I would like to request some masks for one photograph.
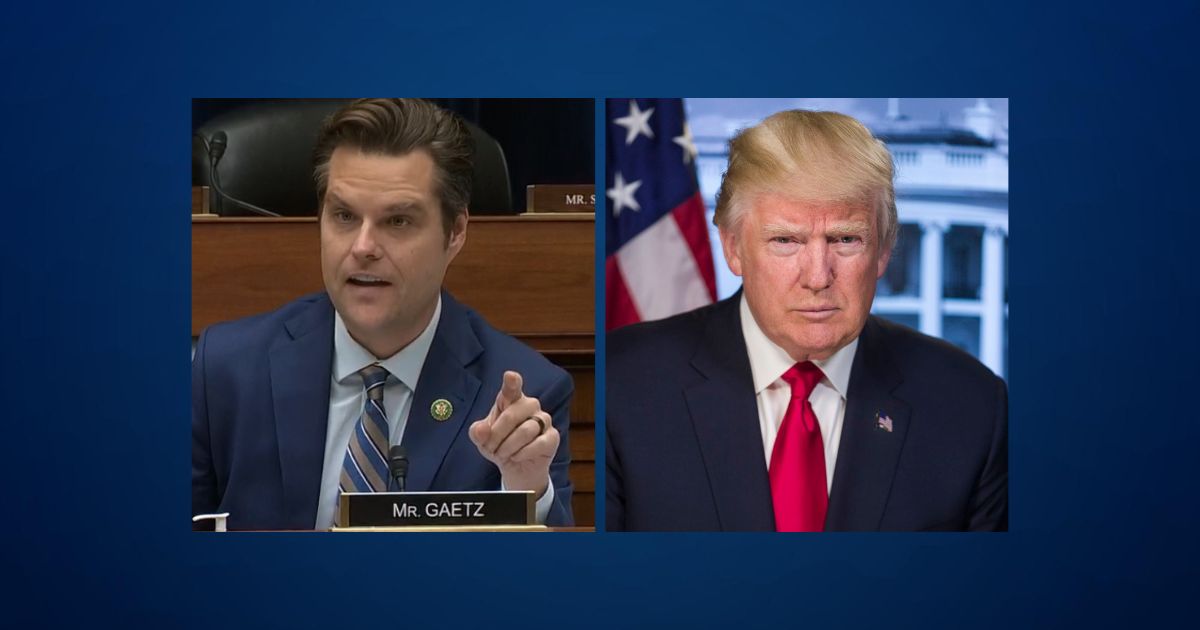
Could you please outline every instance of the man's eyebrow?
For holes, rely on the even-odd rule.
[[[865,233],[870,231],[870,223],[863,221],[849,221],[851,222],[837,223],[830,226],[826,231],[827,234],[834,235],[849,235]]]
[[[835,236],[856,235],[870,232],[870,224],[864,220],[832,223],[825,231],[828,236]],[[769,223],[762,226],[761,230],[762,234],[769,237],[798,235],[805,236],[809,234],[811,230],[806,226],[783,223]]]
[[[394,214],[407,211],[420,210],[424,207],[420,202],[412,201],[405,201],[389,205],[384,210],[384,214]],[[326,204],[336,206],[347,209],[353,209],[353,205],[349,203],[332,191],[326,192]]]
[[[326,194],[326,205],[335,205],[343,207],[348,207],[351,205],[341,198],[335,193],[329,190]]]
[[[420,202],[412,201],[405,201],[392,204],[383,209],[385,213],[390,214],[411,211],[420,211],[425,207]]]
[[[804,234],[808,233],[808,228],[798,225],[775,223],[764,224],[761,230],[764,235],[781,235]]]

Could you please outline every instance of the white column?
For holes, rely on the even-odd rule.
[[[980,360],[997,374],[1003,374],[1004,280],[1004,240],[1007,234],[1002,226],[990,226],[985,229],[982,250],[982,275],[981,290],[982,304],[980,340]]]
[[[888,103],[887,118],[893,121],[900,119],[899,102],[900,98],[887,98]]]
[[[943,248],[944,234],[948,227],[946,222],[933,220],[920,223],[922,234],[920,257],[921,278],[920,287],[920,296],[921,308],[919,316],[919,331],[932,336],[940,337],[942,333],[942,311],[941,304],[943,292]]]

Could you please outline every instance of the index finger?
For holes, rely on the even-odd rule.
[[[512,371],[506,371],[503,376],[503,383],[499,398],[501,412],[511,404],[520,400],[523,396],[523,379],[519,372]]]

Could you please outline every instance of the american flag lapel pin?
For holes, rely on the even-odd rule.
[[[893,433],[893,420],[888,416],[880,412],[875,413],[876,424],[876,428],[885,431],[889,433]]]

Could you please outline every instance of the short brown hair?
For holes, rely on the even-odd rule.
[[[877,232],[875,236],[880,251],[891,250],[899,233],[894,190],[894,165],[889,149],[858,120],[840,113],[793,110],[777,113],[758,124],[740,132],[730,141],[728,166],[717,199],[714,222],[718,227],[736,229],[743,216],[750,196],[768,192],[780,193],[815,201],[855,201],[865,203],[875,211]]]
[[[364,152],[388,155],[403,155],[419,150],[427,151],[435,166],[436,187],[441,207],[444,229],[448,238],[456,216],[467,211],[473,179],[473,142],[466,124],[456,115],[422,99],[356,99],[327,118],[320,129],[314,151],[314,174],[317,191],[319,213],[327,190],[329,163],[334,150],[339,147],[354,147]]]

